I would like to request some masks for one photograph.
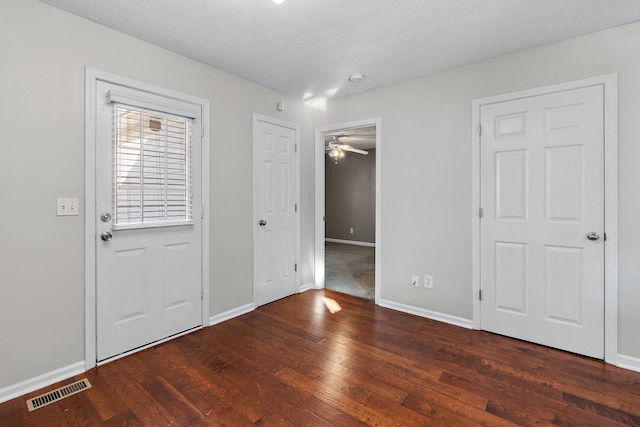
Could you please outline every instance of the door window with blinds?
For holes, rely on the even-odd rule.
[[[113,225],[115,229],[156,227],[193,224],[191,125],[191,119],[184,117],[118,103],[114,103],[114,136],[113,149],[114,157]]]

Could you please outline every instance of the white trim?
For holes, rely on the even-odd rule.
[[[605,244],[605,361],[616,365],[618,356],[618,271],[618,165],[618,99],[617,74],[609,74],[600,78],[604,89],[604,128],[605,151],[604,155],[605,193],[605,230],[607,238]]]
[[[604,360],[608,363],[616,365],[618,340],[618,149],[617,74],[610,74],[527,90],[472,100],[472,270],[473,327],[480,330],[480,302],[477,296],[481,286],[480,279],[480,222],[478,211],[480,204],[480,137],[477,132],[480,124],[480,108],[486,105],[591,86],[603,85],[604,91],[604,152],[605,174],[605,229],[607,236],[605,247],[605,348]]]
[[[296,170],[295,183],[295,202],[298,206],[295,217],[296,222],[295,227],[296,236],[295,237],[296,246],[295,251],[295,263],[300,267],[300,162],[300,126],[296,124],[276,119],[266,116],[254,113],[252,123],[252,138],[253,164],[252,168],[254,177],[253,182],[253,255],[254,260],[253,265],[253,281],[254,285],[253,298],[253,305],[257,308],[258,300],[258,255],[257,234],[258,230],[256,226],[258,219],[258,201],[256,163],[256,155],[255,142],[256,126],[259,121],[290,129],[295,132],[295,142],[296,146],[295,157],[295,166]],[[294,293],[300,292],[300,278],[299,269],[294,272],[295,278],[295,289]]]
[[[325,242],[353,245],[360,246],[371,247],[375,247],[376,245],[375,243],[347,240],[328,238],[324,238]]]
[[[375,213],[375,280],[374,284],[375,290],[375,303],[379,305],[382,281],[380,256],[381,250],[381,215],[382,197],[381,184],[382,170],[381,166],[382,160],[382,135],[381,118],[377,117],[356,121],[319,127],[315,131],[315,237],[314,283],[316,289],[323,289],[325,280],[325,252],[324,248],[325,236],[324,218],[325,214],[325,156],[323,135],[328,132],[334,132],[342,130],[366,127],[375,125],[376,129],[376,190]]]
[[[209,327],[214,325],[231,319],[253,311],[256,307],[254,303],[250,303],[224,312],[213,316],[209,320]]]
[[[618,367],[638,372],[640,372],[640,358],[625,355],[621,354],[617,354],[617,365]]]
[[[300,286],[299,293],[301,293],[306,292],[306,291],[315,289],[315,285],[313,282],[309,282]]]
[[[199,106],[201,113],[201,123],[203,127],[202,146],[202,189],[201,202],[205,209],[205,214],[201,224],[202,240],[202,279],[202,326],[207,325],[209,306],[209,189],[210,164],[209,159],[210,117],[210,104],[208,100],[196,97],[172,90],[89,68],[85,68],[85,75],[85,240],[85,351],[84,370],[88,370],[96,366],[97,357],[96,348],[97,341],[96,324],[96,253],[95,249],[96,221],[95,197],[96,193],[95,143],[96,137],[96,96],[98,80],[145,92],[152,95],[158,95],[194,105]]]
[[[96,104],[97,81],[102,73],[86,67],[85,74],[85,216],[84,220],[85,224],[85,326],[85,371],[96,366],[97,356],[96,287],[96,249],[95,245],[96,231],[95,219],[96,215],[95,199],[96,185],[96,167],[95,163],[96,153],[95,144],[96,136],[95,132],[97,125],[96,116],[97,112]]]
[[[0,404],[7,401],[53,384],[67,379],[85,372],[85,361],[80,361],[54,370],[29,379],[0,389]]]
[[[391,301],[387,300],[380,300],[378,304],[383,307],[418,316],[465,328],[468,329],[473,329],[473,321],[471,320],[451,315],[445,313],[437,312],[417,307]]]

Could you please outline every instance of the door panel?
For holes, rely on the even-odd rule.
[[[110,93],[141,93],[117,85],[98,82],[96,141],[96,241],[97,359],[100,361],[202,325],[201,274],[201,215],[191,214],[192,218],[181,225],[175,225],[176,218],[185,213],[184,209],[199,212],[201,204],[201,143],[199,131],[190,133],[191,163],[181,150],[189,150],[178,136],[181,130],[175,126],[175,120],[162,121],[156,118],[168,114],[164,111],[151,112],[151,119],[141,120],[125,119],[109,98]],[[118,215],[128,215],[132,218],[152,218],[165,217],[172,225],[141,223],[138,228],[130,223],[115,228],[116,208]],[[191,203],[184,207],[185,190],[178,190],[176,182],[184,182],[185,170],[191,170]],[[114,143],[116,131],[129,133],[119,149],[122,160],[119,164]],[[187,120],[192,128],[199,129],[200,118]],[[117,199],[114,193],[117,185],[124,187]],[[101,235],[108,232],[113,236],[110,240],[102,240]],[[163,150],[158,147],[166,137],[166,145]],[[147,205],[139,205],[144,198],[150,201]],[[140,188],[131,190],[134,180]],[[147,104],[144,114],[150,114]]]
[[[148,252],[144,249],[136,249],[132,250],[114,251],[115,265],[115,281],[112,283],[115,291],[115,308],[117,315],[115,319],[115,325],[135,318],[146,317],[148,314],[148,303],[147,299],[148,287],[147,273],[148,269]]]
[[[545,299],[545,318],[572,323],[577,325],[581,325],[581,279],[582,249],[577,248],[545,246],[545,263],[546,280]]]
[[[568,146],[549,148],[545,149],[545,160],[546,182],[545,195],[546,217],[547,221],[569,221],[578,223],[582,222],[585,193],[583,172],[584,158],[584,151],[582,146]]]
[[[526,219],[528,194],[527,187],[527,152],[523,150],[496,153],[496,212],[497,218],[502,219],[522,220]]]
[[[527,290],[527,245],[515,243],[496,242],[495,247],[496,275],[495,279],[496,297],[496,308],[506,311],[517,313],[526,313],[527,306],[526,302]]]
[[[184,278],[189,277],[190,242],[171,245],[165,245],[164,252],[163,263],[166,269],[166,273],[164,276],[164,293],[166,300],[164,305],[165,309],[168,309],[189,303],[189,280],[184,280]]]
[[[600,85],[481,106],[481,201],[485,214],[481,221],[481,287],[484,295],[481,304],[481,325],[483,329],[599,358],[604,357],[604,240],[587,240],[587,233],[594,231],[604,235],[604,163],[603,90]]]
[[[262,305],[295,293],[297,288],[295,269],[295,259],[297,235],[295,202],[296,198],[296,174],[297,162],[295,146],[297,133],[294,129],[260,120],[256,120],[254,130],[254,159],[256,171],[257,210],[256,227],[257,256],[256,288],[258,305]],[[259,225],[259,221],[263,221],[265,225]]]

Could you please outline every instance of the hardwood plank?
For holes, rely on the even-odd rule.
[[[640,426],[640,417],[607,405],[581,398],[571,393],[564,392],[563,397],[565,402],[573,404],[579,408],[591,413],[594,413],[605,418],[627,425]]]
[[[145,425],[169,425],[172,418],[158,402],[150,396],[131,372],[131,363],[136,369],[139,368],[138,364],[133,364],[136,360],[132,356],[114,361],[97,369],[101,371],[108,371],[103,375],[110,380],[110,383],[120,399],[125,403],[123,410],[130,410]]]
[[[161,426],[165,425],[288,426],[324,426],[525,425],[640,426],[640,373],[620,369],[596,360],[489,333],[461,328],[375,306],[372,302],[329,291],[309,291],[260,307],[252,312],[100,366],[85,374],[94,386],[90,389],[29,413],[24,400],[69,383],[65,381],[0,405],[0,426]],[[333,314],[324,303],[331,299],[342,308]]]
[[[105,369],[94,369],[85,375],[92,385],[92,388],[86,392],[87,398],[98,414],[101,420],[105,421],[113,419],[117,417],[118,419],[123,416],[122,408],[125,403],[118,395],[117,391],[112,385],[110,379],[103,374],[108,374],[109,370],[105,365]],[[128,414],[134,414],[129,411]]]
[[[29,420],[26,412],[22,407],[23,404],[26,408],[25,398],[15,398],[0,404],[0,426],[29,426],[33,425]]]

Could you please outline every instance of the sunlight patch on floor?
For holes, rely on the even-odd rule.
[[[334,314],[342,310],[341,306],[338,303],[338,302],[333,299],[325,297],[322,297],[323,302],[328,310],[331,314]]]

